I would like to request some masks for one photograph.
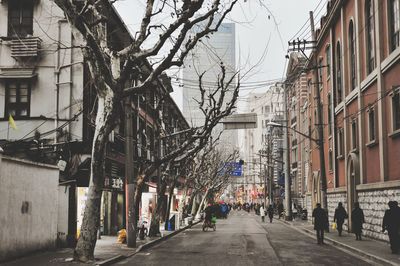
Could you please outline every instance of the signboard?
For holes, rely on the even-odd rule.
[[[222,122],[224,126],[224,130],[232,130],[241,129],[256,128],[257,126],[257,114],[255,113],[245,113],[241,114],[233,114],[224,118]]]
[[[105,181],[104,188],[106,189],[110,189],[114,190],[123,191],[124,185],[124,181],[122,177],[114,176],[107,176],[105,177]]]
[[[222,170],[221,171],[220,175],[222,175],[226,173],[224,172],[229,172],[231,176],[242,176],[242,164],[241,164],[238,162],[228,162],[230,163],[225,163],[225,164]]]

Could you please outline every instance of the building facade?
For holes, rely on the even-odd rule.
[[[353,1],[328,1],[326,14],[321,18],[319,28],[315,31],[316,49],[306,67],[310,96],[310,137],[319,138],[317,131],[318,122],[317,113],[316,90],[320,90],[323,119],[323,146],[325,157],[326,178],[328,189],[328,209],[330,218],[333,218],[334,210],[340,200],[350,211],[358,201],[365,215],[364,235],[386,240],[386,236],[380,232],[383,214],[389,200],[400,200],[400,85],[399,77],[400,69],[400,37],[400,4],[398,0],[378,1],[365,1],[355,0]],[[308,182],[308,195],[313,199],[313,203],[321,201],[320,191],[317,187],[321,185],[319,147],[311,141],[311,170]]]
[[[204,71],[203,81],[203,85],[207,91],[213,91],[217,88],[219,80],[221,76],[221,63],[226,67],[226,75],[225,82],[227,82],[230,78],[236,74],[235,37],[235,23],[222,23],[217,31],[200,42],[188,55],[184,61],[184,65],[182,69],[182,76],[181,85],[183,88],[183,113],[187,121],[194,126],[203,126],[205,119],[204,115],[199,107],[198,101],[200,101],[201,96],[199,88],[199,77]],[[225,130],[220,138],[221,146],[232,150],[238,148],[238,140],[237,131],[233,130]],[[230,85],[232,88],[231,93],[227,93],[225,97],[227,102],[231,99],[236,81],[236,80]],[[222,124],[216,126],[214,130],[214,136],[217,136],[223,129]]]
[[[242,181],[244,184],[248,202],[252,202],[261,201],[264,197],[273,192],[278,185],[279,178],[282,173],[282,130],[278,128],[273,128],[267,124],[272,121],[279,122],[283,122],[283,91],[282,86],[276,85],[267,89],[265,93],[251,93],[247,98],[247,110],[248,112],[257,114],[257,127],[252,129],[244,129],[244,148],[241,154],[245,164],[243,173],[244,177]],[[279,193],[275,193],[275,196],[279,196]]]
[[[298,131],[310,136],[310,105],[309,98],[310,94],[309,89],[310,84],[307,84],[307,76],[304,70],[306,63],[306,59],[300,52],[294,52],[290,54],[286,75],[285,86],[287,101],[287,108],[288,126],[293,130],[288,130],[289,138],[289,144],[291,184],[291,196],[294,202],[303,207],[311,208],[311,200],[305,196],[308,190],[308,181],[310,166],[310,144],[311,140],[305,136],[298,133]]]
[[[7,155],[60,166],[60,184],[69,188],[68,238],[74,243],[82,214],[89,182],[91,149],[94,132],[97,103],[96,93],[90,74],[79,47],[80,42],[74,38],[71,29],[63,13],[53,1],[47,0],[40,1],[18,0],[16,1],[0,1],[0,144]],[[140,163],[152,162],[166,151],[167,141],[163,141],[157,148],[154,139],[160,137],[157,132],[161,130],[155,121],[162,120],[162,129],[169,134],[183,130],[189,127],[181,112],[169,95],[173,90],[168,76],[161,75],[153,87],[140,94],[134,95],[130,98],[131,107],[133,112],[134,158],[136,172]],[[105,177],[101,214],[101,229],[103,234],[116,234],[125,224],[125,114],[121,112],[119,124],[110,135],[106,150]],[[108,46],[116,50],[122,49],[130,43],[132,38],[126,26],[111,4],[108,20],[99,26]],[[141,70],[142,76],[151,71],[151,66],[147,62]],[[130,81],[131,85],[141,79],[134,72]],[[180,142],[181,134],[167,140]],[[163,100],[161,111],[156,110],[156,104]]]

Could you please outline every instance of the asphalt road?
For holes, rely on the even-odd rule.
[[[367,262],[334,247],[329,245],[317,245],[315,240],[304,234],[277,221],[261,224],[260,217],[241,211],[237,212],[233,211],[227,220],[218,220],[216,231],[203,232],[200,225],[193,227],[148,250],[139,253],[134,256],[120,262],[117,265],[197,265],[208,265],[212,266],[221,265],[244,265],[248,266],[253,265],[372,265]]]

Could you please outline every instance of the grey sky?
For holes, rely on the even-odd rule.
[[[285,58],[288,40],[298,31],[309,18],[309,11],[313,10],[318,6],[316,11],[317,15],[315,21],[318,22],[318,18],[325,12],[325,6],[326,0],[241,0],[230,15],[227,21],[232,21],[237,22],[236,29],[237,68],[239,65],[246,70],[255,65],[260,59],[265,51],[265,58],[248,75],[243,81],[244,87],[240,94],[239,111],[243,111],[244,96],[251,92],[259,92],[263,91],[267,88],[266,81],[274,80],[282,77],[284,73],[285,63]],[[127,25],[132,31],[136,31],[142,15],[144,7],[144,0],[137,1],[125,0],[116,4],[117,9]],[[181,105],[181,88],[175,88],[174,97],[180,107]],[[302,37],[308,37],[309,22],[308,21]]]

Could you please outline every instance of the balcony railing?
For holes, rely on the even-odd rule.
[[[20,38],[11,40],[11,56],[14,57],[37,57],[39,54],[41,39],[37,37],[27,37],[25,38]]]

